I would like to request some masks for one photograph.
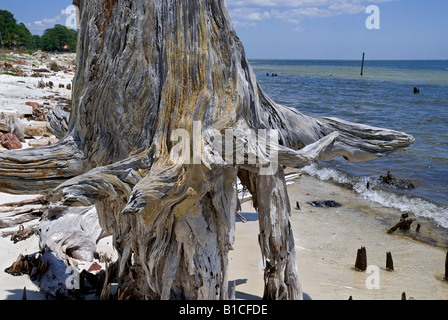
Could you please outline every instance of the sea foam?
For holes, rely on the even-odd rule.
[[[413,214],[417,217],[422,217],[430,219],[436,222],[441,227],[448,229],[448,208],[431,202],[421,198],[399,193],[399,189],[387,188],[380,185],[378,178],[372,177],[365,177],[351,176],[345,172],[323,165],[313,164],[302,169],[303,172],[320,180],[332,182],[353,190],[362,198],[382,205],[389,208],[393,208],[405,212],[409,212]]]

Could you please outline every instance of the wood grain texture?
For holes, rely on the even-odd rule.
[[[119,286],[141,299],[227,299],[228,252],[233,248],[237,202],[236,176],[251,175],[242,181],[252,192],[254,203],[260,214],[260,245],[265,261],[265,299],[302,299],[294,251],[294,240],[289,223],[290,211],[282,165],[301,167],[319,159],[328,160],[340,155],[351,161],[366,161],[408,146],[415,140],[409,135],[391,130],[375,128],[331,118],[313,118],[287,107],[276,104],[262,91],[246,58],[243,46],[234,30],[224,2],[220,0],[185,1],[181,0],[130,0],[124,1],[78,0],[74,2],[80,8],[80,27],[77,54],[77,69],[73,84],[72,110],[66,137],[57,145],[29,150],[0,153],[0,191],[15,193],[49,192],[62,205],[95,206],[103,231],[114,234],[114,244],[119,254]],[[263,162],[235,164],[211,147],[211,137],[223,133],[232,130],[232,140],[247,146],[243,159],[259,154],[261,160],[268,160],[272,150],[278,150],[278,158],[272,175],[262,175]],[[197,163],[173,161],[172,152],[177,146],[171,135],[180,128],[192,138],[186,145],[191,150],[200,150]],[[276,130],[279,139],[260,152],[258,130]],[[236,147],[229,149],[233,159],[241,149]],[[201,135],[195,133],[195,123],[201,123]],[[247,134],[252,129],[256,136]]]

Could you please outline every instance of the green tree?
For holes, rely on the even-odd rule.
[[[9,12],[5,10],[0,10],[0,30],[2,37],[2,46],[7,47],[9,47],[15,45],[15,40],[17,37],[17,35],[13,33],[17,25],[17,23],[13,15]]]
[[[29,48],[32,44],[32,36],[30,32],[26,26],[22,22],[18,24],[12,13],[5,10],[0,10],[0,30],[2,38],[2,46],[12,49],[25,48]]]
[[[25,25],[24,23],[20,22],[17,26],[15,30],[18,36],[18,45],[19,47],[23,47],[28,49],[31,47],[32,43],[32,35],[31,33]]]
[[[42,49],[46,51],[56,51],[54,50],[63,51],[69,51],[73,52],[76,50],[77,36],[77,31],[74,30],[62,25],[56,24],[53,28],[45,30],[42,39]]]
[[[53,27],[53,28],[45,30],[44,35],[41,37],[37,35],[32,35],[23,22],[17,23],[17,22],[13,14],[5,10],[0,10],[0,31],[1,35],[0,40],[0,46],[12,49],[25,49],[36,50],[40,49],[46,51],[65,51],[76,52],[77,35],[77,31],[58,24]]]
[[[31,44],[29,48],[29,49],[33,50],[37,50],[42,49],[43,44],[42,39],[39,35],[32,35],[31,40]]]

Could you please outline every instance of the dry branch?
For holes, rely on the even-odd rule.
[[[315,161],[342,156],[351,161],[364,161],[379,157],[412,144],[415,139],[404,133],[362,125],[331,118],[315,118],[275,103],[261,89],[245,56],[244,49],[232,26],[224,1],[214,0],[186,1],[182,0],[164,1],[135,0],[125,1],[77,0],[73,2],[81,9],[76,73],[73,84],[72,109],[66,137],[55,145],[29,150],[0,152],[0,191],[12,193],[50,193],[59,204],[78,206],[95,206],[101,227],[107,233],[114,234],[114,245],[119,255],[118,267],[119,287],[131,296],[146,299],[228,299],[228,252],[233,248],[236,212],[238,207],[236,182],[238,177],[249,191],[260,214],[260,244],[265,262],[265,299],[301,299],[302,295],[297,271],[293,236],[289,222],[290,209],[282,166],[301,167]],[[228,155],[218,152],[221,139],[211,139],[227,131],[231,133],[232,147],[227,139]],[[175,150],[191,151],[194,155],[191,162],[171,158]],[[262,130],[278,133],[278,141],[272,141],[263,149],[260,144],[265,145]],[[181,147],[172,136],[180,129],[191,138]],[[234,163],[238,155],[247,160],[257,156],[258,162]],[[278,150],[278,161],[272,162],[270,156]],[[263,174],[267,165],[272,171],[270,175]],[[202,130],[199,134],[196,129],[199,122]]]
[[[0,207],[21,207],[29,205],[44,205],[49,204],[49,202],[46,196],[42,196],[34,199],[25,200],[21,200],[23,201],[9,203],[1,204]]]

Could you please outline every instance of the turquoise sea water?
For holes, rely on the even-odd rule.
[[[395,153],[383,158],[364,163],[350,163],[342,159],[322,163],[305,168],[306,172],[325,180],[347,185],[363,197],[419,216],[429,217],[443,227],[448,228],[448,61],[365,61],[364,76],[360,75],[362,61],[290,60],[251,60],[250,62],[264,91],[277,103],[296,108],[303,113],[318,116],[331,116],[354,122],[401,131],[412,134],[417,141],[406,150]],[[378,183],[379,176],[384,175],[389,171],[398,178],[409,179],[414,183],[415,189],[406,190],[385,188]],[[414,86],[420,90],[420,94],[414,94]],[[370,189],[365,188],[368,182],[372,185]],[[278,76],[272,77],[275,72]]]

